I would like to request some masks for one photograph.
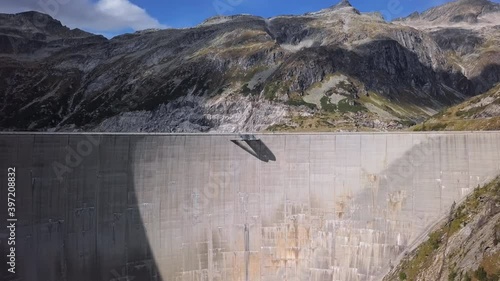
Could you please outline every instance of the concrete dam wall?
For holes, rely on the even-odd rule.
[[[256,281],[279,280],[297,281],[301,280],[330,281],[379,280],[402,255],[424,238],[432,225],[448,214],[453,203],[461,200],[476,187],[489,181],[500,173],[500,132],[471,133],[309,134],[268,134],[247,136],[223,135],[7,134],[0,134],[0,216],[6,225],[8,168],[15,167],[16,197],[16,239],[15,250],[16,274],[8,272],[7,256],[12,251],[6,241],[10,234],[4,225],[0,230],[0,251],[4,261],[0,266],[2,280],[43,281],[90,281],[161,280],[176,281],[229,280]]]

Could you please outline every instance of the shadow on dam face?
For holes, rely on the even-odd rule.
[[[131,152],[141,137],[98,135],[1,134],[0,139],[0,163],[2,171],[7,171],[8,167],[15,168],[16,189],[15,194],[16,205],[15,274],[8,272],[9,265],[2,261],[0,267],[2,280],[37,281],[81,281],[100,280],[104,281],[141,280],[161,280],[149,244],[140,212],[141,205],[137,200],[133,178]],[[6,173],[1,173],[2,187],[0,197],[1,202],[7,202],[7,191],[4,187],[7,182]],[[11,251],[10,246],[2,238],[0,245],[1,256],[5,258]],[[7,207],[3,203],[0,212],[2,219],[7,217]],[[2,227],[1,234],[6,230]]]
[[[231,140],[231,143],[232,142],[242,149],[263,162],[276,161],[276,157],[272,152],[265,144],[262,140],[258,139],[245,139],[241,140]],[[243,143],[247,143],[246,147]]]
[[[500,132],[487,133],[258,135],[253,138],[224,135],[120,135],[0,134],[0,169],[16,166],[16,275],[8,274],[8,263],[0,262],[1,280],[44,281],[102,281],[149,280],[184,281],[213,280],[221,281],[316,280],[379,280],[387,268],[422,238],[441,215],[447,214],[454,201],[458,202],[476,187],[500,173]],[[11,251],[5,240],[9,234],[3,226],[0,230],[0,255],[5,258]],[[0,202],[7,202],[7,174],[1,172]],[[8,214],[6,204],[0,203],[0,216],[4,221]]]

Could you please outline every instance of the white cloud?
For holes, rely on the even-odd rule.
[[[150,28],[166,28],[159,21],[151,16],[142,8],[126,0],[99,0],[95,3],[88,0],[23,0],[11,1],[9,0],[0,2],[0,12],[9,13],[14,13],[32,10],[48,14],[59,20],[64,24],[72,28],[78,28],[100,32],[114,32],[127,29],[140,30]]]

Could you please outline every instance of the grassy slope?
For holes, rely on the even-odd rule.
[[[486,93],[475,97],[458,105],[452,107],[441,112],[424,122],[413,127],[412,130],[417,131],[456,131],[479,130],[500,130],[500,112],[492,114],[485,114],[489,116],[484,116],[486,111],[492,112],[496,107],[496,109],[500,108],[500,84]]]
[[[400,130],[408,127],[415,123],[412,119],[419,118],[419,116],[428,116],[423,110],[416,106],[392,101],[374,92],[370,91],[367,95],[359,93],[359,89],[363,87],[361,83],[349,77],[350,82],[354,85],[354,90],[345,92],[357,93],[359,97],[355,98],[348,94],[343,94],[345,97],[335,104],[330,103],[325,92],[322,97],[320,105],[311,104],[304,101],[302,96],[294,93],[286,104],[298,106],[302,105],[314,110],[314,114],[305,116],[298,115],[292,116],[287,124],[277,124],[268,128],[267,131],[274,132],[326,132],[349,131],[378,131],[381,130],[370,126],[371,121],[378,120],[382,120],[388,122],[392,121],[401,124],[401,128],[394,130]],[[382,117],[367,108],[368,104],[380,112],[383,112],[385,116],[390,116],[392,118]],[[269,92],[275,89],[265,89],[265,96],[269,98]],[[310,88],[320,87],[322,83],[317,83]],[[343,88],[342,83],[332,89],[336,89]]]
[[[500,274],[500,177],[483,187],[477,189],[461,204],[452,210],[448,219],[429,235],[427,240],[412,252],[407,255],[403,260],[384,280],[465,280],[498,281]],[[468,225],[471,230],[463,229]]]

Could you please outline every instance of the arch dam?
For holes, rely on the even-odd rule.
[[[184,134],[90,134],[0,133],[0,217],[6,226],[8,168],[15,168],[15,242],[15,274],[9,272],[8,256],[12,249],[7,243],[10,233],[4,225],[0,228],[1,280],[38,281],[161,281],[255,281],[286,280],[340,281],[379,280],[406,253],[426,237],[433,225],[447,216],[453,204],[462,200],[478,186],[486,183],[500,174],[500,132],[459,132],[451,133],[258,134],[254,135]]]

